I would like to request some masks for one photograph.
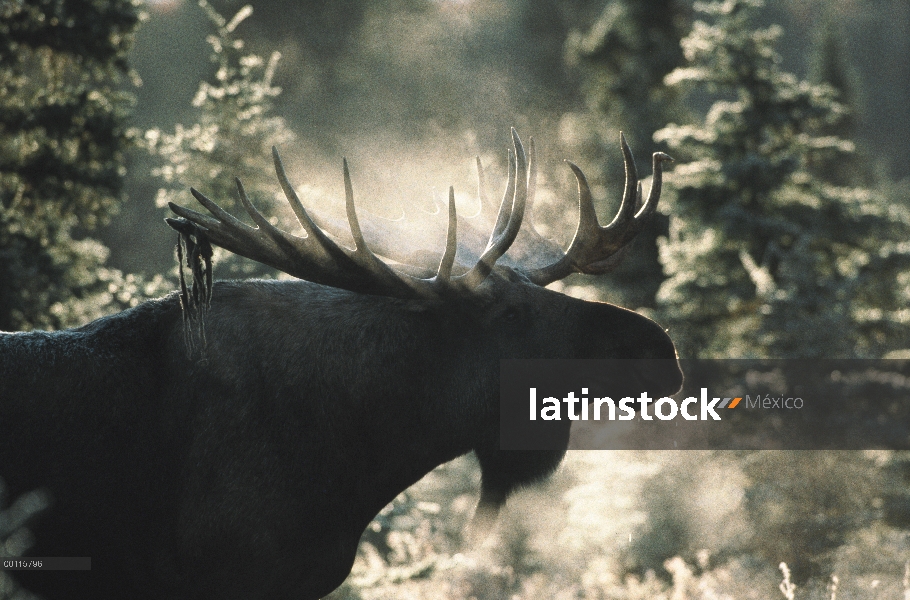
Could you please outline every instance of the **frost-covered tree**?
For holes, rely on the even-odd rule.
[[[815,357],[876,356],[905,345],[910,275],[908,215],[901,207],[889,206],[871,190],[827,180],[812,166],[852,156],[853,143],[826,132],[847,115],[831,87],[802,81],[782,69],[774,45],[781,32],[779,27],[756,28],[751,21],[762,0],[727,0],[696,4],[696,10],[714,22],[698,21],[682,43],[687,63],[667,76],[667,85],[704,94],[713,101],[702,123],[669,125],[654,136],[667,144],[678,163],[666,193],[671,220],[669,238],[661,245],[661,259],[668,277],[657,298],[683,356],[720,357]]]
[[[694,97],[710,106],[703,121],[688,125],[671,125],[657,133],[679,162],[666,188],[671,221],[669,238],[661,245],[661,258],[668,276],[658,295],[661,310],[683,357],[851,357],[878,356],[905,346],[910,258],[906,242],[910,220],[903,207],[892,205],[836,168],[853,162],[854,149],[843,121],[849,114],[833,86],[802,81],[782,69],[774,46],[782,31],[776,26],[757,28],[752,22],[761,0],[729,0],[695,4],[702,16],[683,43],[687,64],[667,76],[667,84],[700,94]],[[739,464],[744,476],[743,515],[751,534],[739,542],[742,549],[772,565],[784,559],[792,567],[796,582],[829,574],[834,555],[852,534],[876,521],[874,511],[862,510],[876,502],[876,462],[861,453],[826,454],[757,452],[746,455]]]
[[[0,330],[66,327],[139,303],[143,296],[157,291],[159,281],[148,282],[104,267],[108,249],[87,235],[107,221],[122,201],[126,149],[131,145],[125,121],[133,96],[124,90],[123,80],[130,72],[125,58],[140,18],[137,4],[131,0],[100,2],[88,0],[26,0],[0,3]]]
[[[154,171],[168,186],[159,190],[155,204],[162,208],[169,202],[186,205],[190,186],[199,188],[224,208],[236,214],[243,214],[234,184],[234,177],[241,179],[248,193],[259,209],[268,215],[275,199],[276,186],[270,148],[292,139],[291,133],[283,118],[271,115],[273,99],[282,91],[271,83],[281,54],[274,52],[268,60],[246,51],[244,42],[234,31],[254,11],[250,5],[243,6],[230,20],[226,20],[205,0],[198,1],[217,30],[206,38],[211,48],[210,58],[215,68],[213,80],[201,82],[192,104],[198,109],[198,120],[190,126],[177,125],[172,134],[154,128],[145,133],[146,147],[164,163]],[[217,250],[221,275],[247,276],[266,273],[263,267]]]

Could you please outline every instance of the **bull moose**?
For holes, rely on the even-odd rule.
[[[654,153],[652,188],[644,202],[632,155],[622,139],[626,178],[623,200],[614,222],[600,227],[584,174],[570,163],[578,183],[580,216],[575,236],[566,252],[521,223],[534,197],[536,167],[532,141],[528,154],[514,131],[506,190],[486,246],[471,248],[471,227],[459,245],[453,192],[450,188],[445,250],[417,252],[376,241],[379,257],[370,250],[363,233],[394,226],[358,221],[347,163],[343,171],[352,250],[326,233],[338,224],[324,218],[321,228],[302,206],[274,150],[278,180],[306,236],[295,236],[273,226],[255,208],[238,180],[239,197],[255,226],[245,224],[194,189],[192,193],[212,216],[171,204],[179,218],[167,220],[184,238],[194,273],[194,286],[68,331],[0,334],[0,471],[13,495],[45,489],[53,505],[32,526],[36,541],[30,556],[89,556],[91,572],[17,572],[23,586],[50,599],[317,599],[339,586],[351,570],[362,531],[386,504],[436,466],[473,450],[482,469],[479,518],[491,518],[514,489],[552,474],[566,451],[508,452],[499,449],[499,360],[503,358],[656,358],[649,372],[637,373],[662,394],[674,393],[682,383],[674,345],[660,325],[631,311],[608,304],[579,300],[543,287],[574,272],[597,274],[608,271],[656,209],[666,154]],[[209,242],[278,269],[301,280],[211,281]],[[542,257],[546,262],[531,268],[520,263]],[[478,160],[482,202],[484,176]]]

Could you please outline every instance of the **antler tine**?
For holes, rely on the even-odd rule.
[[[169,202],[169,207],[179,216],[187,220],[192,219],[193,222],[197,222],[203,227],[209,229],[213,229],[221,224],[218,220],[208,216]],[[175,225],[171,226],[181,233],[183,229],[178,229]],[[184,222],[178,219],[172,219],[179,224]],[[165,221],[169,222],[170,217],[166,217]],[[194,191],[191,187],[191,191]]]
[[[528,163],[528,195],[525,210],[528,214],[532,209],[536,190],[537,162],[534,138],[532,136],[529,140]],[[478,195],[480,203],[480,213],[491,217],[495,208],[489,201],[486,191],[486,178],[484,169],[480,158],[476,156],[476,162],[478,177]],[[503,200],[511,199],[515,189],[508,189],[513,186],[512,175],[514,168],[512,153],[510,149],[509,154],[509,178]],[[493,236],[498,235],[502,230],[494,228]],[[497,218],[497,226],[499,226],[499,218]],[[504,223],[509,219],[505,218]]]
[[[505,253],[514,241],[521,227],[525,211],[528,192],[528,171],[527,156],[516,130],[512,127],[511,132],[515,149],[516,162],[515,177],[515,193],[510,212],[507,225],[491,248],[491,256],[494,263]]]
[[[288,179],[279,153],[276,146],[272,146],[273,161],[278,179],[286,198],[295,214],[299,223],[308,236],[313,236],[319,241],[321,246],[327,250],[336,246],[315,223],[308,214]]]
[[[214,215],[217,220],[222,221],[233,227],[249,227],[225,211],[216,203],[197,190],[191,187],[190,192],[202,205]],[[172,209],[177,205],[170,204]]]
[[[509,222],[514,202],[515,189],[516,183],[516,155],[510,148],[508,151],[508,177],[506,189],[503,196],[494,226],[489,238],[488,243],[486,248],[489,249],[505,228]]]
[[[673,160],[667,155],[659,151],[653,155],[653,179],[648,198],[639,209],[641,192],[633,157],[621,133],[621,143],[624,159],[626,178],[623,200],[615,218],[608,226],[601,227],[598,222],[589,185],[581,169],[572,163],[568,163],[578,181],[579,221],[575,236],[568,250],[560,259],[544,267],[528,271],[527,276],[538,285],[546,285],[576,272],[591,274],[603,274],[615,268],[618,263],[617,254],[643,229],[649,218],[655,212],[661,191],[663,162]]]
[[[380,259],[369,249],[362,232],[356,212],[352,186],[348,164],[346,158],[343,158],[343,173],[346,201],[346,212],[351,233],[355,243],[355,254],[372,272],[381,274],[385,279],[398,279],[399,277],[387,264]]]
[[[600,226],[596,213],[591,192],[586,178],[581,168],[569,161],[565,161],[572,171],[576,179],[578,188],[578,197],[579,221],[573,241],[573,246],[579,238],[579,235],[583,232],[589,231]]]
[[[355,208],[353,194],[353,187],[351,181],[348,163],[345,157],[343,157],[343,177],[345,190],[346,208],[346,213],[350,228],[355,244],[355,251],[363,253],[368,250],[367,246],[362,234]]]
[[[448,283],[450,279],[451,273],[455,258],[457,247],[457,221],[454,191],[454,187],[450,187],[449,193],[448,220],[446,246],[437,271],[436,280],[442,283]]]
[[[652,162],[653,176],[648,197],[636,216],[636,218],[647,218],[656,211],[656,207],[659,200],[662,188],[662,162],[673,162],[673,158],[662,152],[655,152],[652,157]],[[641,196],[641,191],[639,185],[639,196]]]
[[[497,225],[487,247],[474,267],[467,273],[457,278],[471,289],[483,282],[492,270],[497,260],[506,252],[517,236],[522,224],[528,192],[528,172],[526,155],[521,141],[513,127],[511,131],[515,150],[515,172],[510,171],[510,179],[513,183],[507,187],[507,194],[510,189],[514,190],[510,208],[505,197],[503,201]],[[502,227],[499,222],[507,218],[506,224]],[[497,236],[497,230],[501,230]]]
[[[374,254],[370,251],[363,236],[357,215],[354,202],[353,191],[348,164],[346,158],[343,158],[343,174],[346,202],[346,213],[351,233],[353,237],[355,245],[355,252],[365,256],[376,258]]]
[[[636,193],[639,182],[636,165],[631,151],[626,141],[624,134],[620,131],[620,143],[623,156],[625,173],[625,185],[620,207],[613,221],[625,221],[633,217],[637,209],[637,197]]]
[[[247,195],[244,187],[240,179],[235,177],[235,182],[242,205],[259,230],[264,232],[278,244],[286,243],[294,247],[294,244],[285,233],[274,227],[255,207]]]

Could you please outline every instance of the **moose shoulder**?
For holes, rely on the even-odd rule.
[[[31,556],[92,556],[91,573],[49,572],[16,574],[26,588],[49,598],[319,598],[338,586],[349,573],[363,529],[390,500],[437,465],[474,450],[483,472],[479,513],[489,518],[516,487],[544,478],[558,466],[564,452],[506,452],[499,450],[499,358],[660,358],[652,372],[638,373],[664,394],[674,393],[681,383],[674,346],[661,327],[638,314],[607,304],[581,301],[542,287],[573,272],[605,273],[654,211],[660,192],[662,154],[655,154],[653,190],[643,202],[631,154],[623,141],[627,178],[623,205],[608,227],[599,226],[583,174],[573,165],[579,183],[580,213],[578,232],[565,254],[521,223],[534,192],[534,167],[515,134],[509,181],[488,242],[482,247],[459,246],[453,195],[450,191],[447,242],[442,253],[422,252],[422,264],[392,268],[369,250],[357,219],[346,164],[344,171],[352,250],[335,243],[302,208],[275,154],[279,180],[308,237],[297,237],[272,227],[254,208],[238,183],[241,200],[257,227],[249,227],[194,190],[213,217],[177,206],[171,225],[182,232],[195,273],[195,287],[73,330],[0,335],[0,471],[14,496],[35,489],[47,490],[53,505],[32,527],[37,541]],[[211,282],[205,255],[207,240],[307,281]],[[549,256],[543,267],[523,268],[504,253],[512,247],[517,255]],[[402,263],[417,253],[388,247],[381,254]],[[477,258],[463,265],[458,252]]]

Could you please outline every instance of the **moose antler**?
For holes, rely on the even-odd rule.
[[[171,203],[170,208],[178,215],[202,227],[215,244],[299,278],[356,292],[405,298],[439,294],[443,289],[455,287],[474,289],[483,282],[508,250],[523,256],[547,257],[549,263],[540,268],[514,267],[534,283],[543,286],[574,273],[603,274],[617,267],[627,246],[643,228],[655,211],[661,191],[663,162],[672,160],[667,154],[653,153],[653,181],[647,200],[643,203],[634,159],[622,133],[621,141],[626,177],[623,199],[616,216],[608,226],[599,226],[588,182],[580,168],[568,162],[578,182],[579,221],[575,234],[567,252],[541,235],[532,227],[522,228],[523,217],[532,205],[536,186],[536,155],[532,138],[528,157],[516,132],[512,129],[514,153],[510,150],[508,182],[489,240],[483,250],[477,250],[475,264],[462,275],[452,275],[457,248],[457,222],[453,187],[449,191],[449,213],[445,250],[437,259],[438,266],[432,276],[422,277],[394,269],[381,260],[367,245],[356,213],[348,165],[343,161],[348,228],[354,242],[354,250],[336,244],[305,210],[287,177],[277,149],[272,148],[276,172],[285,195],[306,235],[299,237],[280,230],[270,224],[251,203],[240,181],[236,181],[241,202],[256,226],[251,227],[238,220],[195,189],[190,189],[193,195],[214,216],[208,216]],[[415,273],[422,271],[411,261],[416,253],[387,245],[379,242],[380,254],[402,263],[402,268]],[[478,158],[478,186],[482,215],[491,216],[494,210],[486,195],[484,169]],[[335,235],[340,235],[337,224],[330,220],[320,219],[320,223]],[[179,229],[180,220],[166,219],[171,226]],[[371,222],[367,226],[382,233],[383,227]],[[479,234],[467,227],[471,240]],[[386,240],[391,236],[379,235],[379,239]]]
[[[631,241],[641,231],[655,211],[661,191],[663,162],[672,160],[668,155],[658,152],[653,155],[653,182],[647,201],[642,204],[642,193],[634,159],[624,137],[620,134],[626,176],[625,189],[621,205],[615,218],[609,225],[601,227],[596,216],[592,195],[586,179],[580,168],[568,162],[578,181],[579,197],[579,220],[573,240],[567,252],[551,240],[544,237],[531,224],[520,229],[507,255],[498,264],[515,268],[539,285],[546,285],[576,272],[590,274],[604,274],[619,265]],[[401,240],[405,232],[403,223],[379,218],[371,221],[372,235],[382,246],[382,255],[408,265],[427,262],[426,255],[434,256],[432,252],[416,252],[401,246],[386,246],[386,240]],[[486,177],[483,165],[478,157],[477,166],[481,220],[493,223],[494,235],[501,231],[510,217],[509,206],[505,201],[512,196],[513,189],[512,179],[507,185],[504,201],[498,211],[486,194]],[[526,213],[532,210],[536,186],[536,153],[532,137],[529,144]],[[460,237],[458,252],[479,257],[481,250],[474,241],[479,235],[469,226],[463,224],[461,231],[468,229],[468,235]],[[343,235],[336,222],[324,220],[325,226],[335,235]],[[533,263],[546,266],[532,268]]]
[[[191,193],[213,216],[208,216],[169,202],[173,212],[203,228],[212,242],[235,253],[268,265],[301,279],[362,293],[406,298],[439,294],[443,289],[455,286],[472,289],[481,284],[491,272],[497,260],[506,252],[520,230],[527,194],[527,159],[520,139],[513,128],[514,155],[510,152],[509,190],[501,208],[506,224],[500,232],[493,231],[485,250],[472,269],[463,275],[451,277],[457,245],[456,234],[457,222],[453,187],[449,191],[449,218],[446,247],[434,276],[427,278],[415,277],[392,269],[369,249],[361,230],[354,205],[353,192],[347,161],[342,161],[348,223],[356,247],[352,250],[338,245],[313,221],[303,206],[287,177],[277,149],[273,148],[273,157],[278,178],[285,195],[306,235],[301,238],[274,227],[259,212],[248,197],[240,180],[235,179],[241,203],[257,227],[251,227],[238,220],[200,192],[191,188]],[[166,219],[169,225],[178,230],[182,228],[182,220]]]
[[[641,205],[642,192],[633,156],[622,133],[620,137],[625,169],[625,187],[620,207],[612,222],[606,226],[600,227],[596,213],[591,192],[585,176],[578,166],[567,161],[578,182],[579,221],[572,243],[560,259],[542,268],[525,270],[525,273],[532,282],[543,286],[564,278],[574,272],[589,274],[604,274],[616,268],[622,258],[622,252],[644,227],[655,211],[660,196],[662,184],[662,162],[674,160],[664,152],[653,153],[653,179],[647,200]],[[533,232],[539,243],[546,242],[537,233]]]

